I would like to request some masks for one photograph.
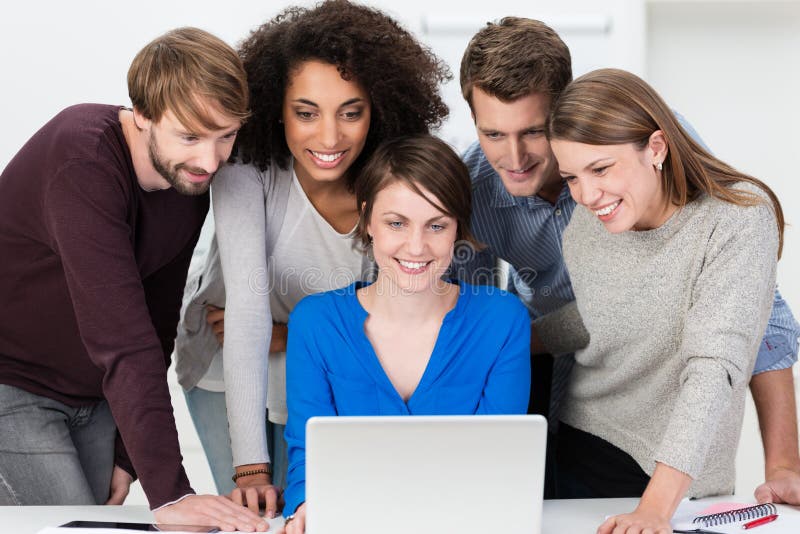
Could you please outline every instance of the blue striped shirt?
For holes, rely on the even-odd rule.
[[[575,299],[562,254],[562,236],[576,205],[565,185],[554,205],[539,197],[514,197],[507,191],[476,141],[465,152],[462,157],[470,172],[473,186],[473,213],[471,221],[473,233],[487,248],[471,256],[466,250],[456,250],[458,275],[474,283],[492,282],[488,273],[493,273],[494,258],[502,258],[513,267],[512,279],[517,281],[518,291],[534,317],[548,313]],[[797,359],[800,328],[789,307],[776,288],[772,313],[758,354],[754,374],[790,367]],[[702,141],[686,122],[680,121],[695,139]]]

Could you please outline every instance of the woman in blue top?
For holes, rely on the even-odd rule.
[[[456,242],[475,243],[469,229],[471,193],[469,173],[460,159],[445,143],[429,135],[394,139],[377,149],[355,184],[360,219],[355,232],[377,264],[378,272],[375,283],[358,282],[346,288],[307,297],[291,313],[287,355],[287,383],[289,467],[284,513],[288,517],[287,534],[303,533],[305,520],[305,422],[312,416],[354,415],[526,414],[530,386],[529,323],[527,311],[517,298],[493,287],[479,287],[443,279],[450,265]]]

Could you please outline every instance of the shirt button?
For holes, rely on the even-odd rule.
[[[555,215],[557,216],[561,216],[562,212],[563,211],[559,208],[555,210]]]

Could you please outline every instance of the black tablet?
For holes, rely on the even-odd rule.
[[[116,529],[155,532],[179,532],[202,533],[216,533],[220,531],[217,527],[190,525],[155,524],[137,523],[112,522],[92,521],[72,521],[60,526],[67,528],[93,528]]]

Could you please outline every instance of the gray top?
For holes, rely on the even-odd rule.
[[[266,220],[269,229],[274,224],[280,224],[281,231],[274,237],[272,247],[268,237],[266,285],[261,292],[268,292],[272,322],[288,323],[289,314],[297,302],[309,294],[347,286],[363,278],[364,256],[356,246],[350,231],[343,234],[336,231],[313,206],[298,181],[295,174],[291,173],[290,184],[283,196],[285,204],[281,221]],[[267,397],[270,421],[284,425],[287,419],[285,377],[285,351],[269,354]],[[195,385],[206,390],[224,392],[224,364],[222,347],[218,348],[205,374]],[[206,268],[205,277],[207,283],[214,274]],[[272,195],[264,197],[268,202]],[[182,380],[188,375],[181,374]]]
[[[578,351],[561,418],[566,423],[607,440],[632,456],[649,475],[659,461],[693,477],[690,497],[732,493],[734,486],[734,460],[741,427],[746,389],[771,308],[774,293],[778,239],[776,222],[768,201],[754,207],[737,206],[704,196],[679,210],[661,227],[648,231],[610,234],[596,217],[582,206],[576,209],[564,238],[564,254],[576,296],[577,308],[590,335],[589,345]],[[764,194],[747,183],[740,188]]]
[[[274,246],[283,224],[291,183],[292,170],[274,166],[262,172],[252,165],[230,164],[220,169],[215,177],[212,193],[216,233],[207,252],[195,258],[184,295],[181,320],[176,341],[176,369],[179,381],[186,390],[194,387],[207,371],[220,347],[205,319],[205,305],[210,304],[225,308],[224,381],[227,385],[226,400],[234,465],[269,462],[266,441],[264,410],[266,403],[268,349],[271,335],[271,318],[268,299],[267,258]]]
[[[293,172],[283,224],[267,262],[267,287],[271,320],[266,322],[255,332],[250,331],[249,336],[269,336],[265,329],[271,329],[271,321],[287,324],[290,313],[298,302],[307,295],[347,286],[364,277],[365,257],[355,245],[351,232],[338,233],[315,208]],[[270,421],[279,424],[286,424],[287,416],[285,370],[286,352],[276,352],[269,355],[267,390],[267,405]],[[230,356],[237,356],[226,350],[222,366],[224,370]],[[226,328],[230,329],[230,321],[226,319]],[[235,394],[229,392],[228,400]]]
[[[286,421],[285,353],[268,354],[273,319],[285,323],[295,303],[308,294],[344,286],[364,277],[370,270],[370,262],[355,248],[350,234],[338,234],[314,208],[294,176],[291,165],[286,170],[273,165],[263,172],[252,165],[231,164],[220,169],[215,179],[212,194],[216,234],[207,253],[197,258],[185,292],[181,322],[176,343],[177,370],[180,383],[186,390],[200,384],[220,383],[219,377],[211,376],[222,368],[234,465],[269,462],[266,443],[264,408],[269,407],[271,420],[282,424]],[[220,347],[205,320],[207,303],[225,308],[225,344]]]

